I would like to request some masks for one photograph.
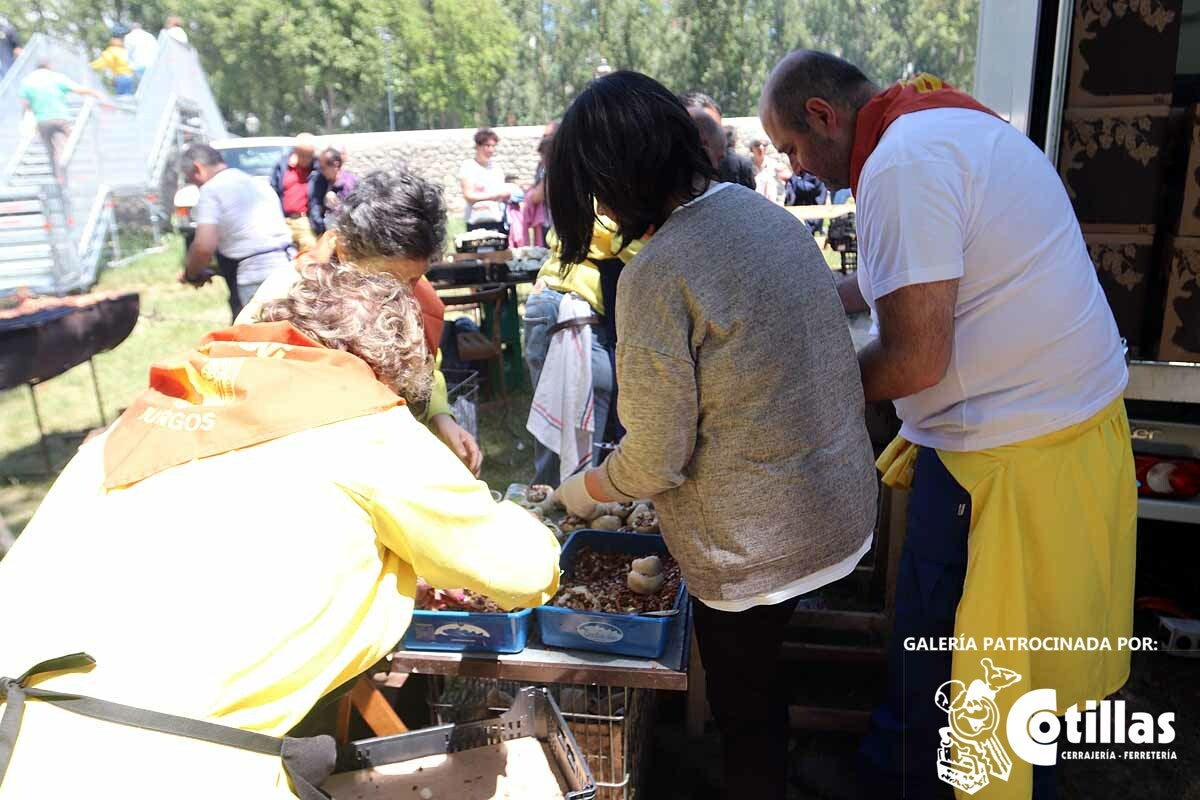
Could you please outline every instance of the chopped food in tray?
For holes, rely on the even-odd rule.
[[[584,611],[624,614],[641,614],[666,611],[674,607],[681,583],[680,569],[674,559],[667,555],[633,559],[628,554],[614,553],[601,553],[585,546],[580,550],[572,567],[572,575],[564,579],[563,587],[550,602],[550,605]]]
[[[597,505],[595,511],[586,518],[567,513],[556,497],[553,489],[547,485],[536,485],[530,486],[514,485],[509,487],[508,498],[519,504],[540,520],[557,523],[557,528],[565,535],[580,529],[592,529],[647,533],[660,533],[659,517],[650,500],[642,500],[635,503],[604,503]]]
[[[415,605],[417,609],[429,611],[452,611],[494,613],[506,613],[506,611],[488,598],[465,589],[435,589],[422,579],[418,578]]]

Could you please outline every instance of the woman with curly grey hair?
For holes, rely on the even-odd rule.
[[[6,621],[0,675],[30,675],[1,693],[0,798],[99,796],[154,798],[166,795],[293,798],[321,779],[289,768],[290,750],[237,749],[290,731],[322,697],[371,668],[401,640],[411,620],[419,576],[435,589],[465,587],[507,608],[539,606],[557,591],[559,547],[551,531],[513,503],[495,503],[489,491],[414,416],[409,406],[428,395],[431,367],[417,304],[407,283],[389,274],[367,274],[352,264],[309,264],[287,296],[263,308],[265,322],[214,331],[194,351],[154,364],[148,387],[109,430],[81,446],[9,554],[0,563],[0,605],[38,610]],[[128,708],[119,719],[74,713],[80,694],[94,699],[88,709],[114,702],[150,712],[153,723],[130,728]],[[79,745],[63,767],[62,736]],[[161,668],[163,653],[185,653],[168,671]],[[126,767],[130,751],[147,758],[137,771]]]
[[[404,283],[387,273],[367,274],[351,264],[308,264],[300,268],[301,280],[294,284],[286,298],[268,302],[259,313],[260,322],[288,322],[315,341],[331,349],[343,350],[361,358],[373,371],[377,379],[411,405],[421,407],[427,404],[431,388],[433,359],[426,346],[420,319],[420,307]]]
[[[426,341],[432,355],[437,353],[443,324],[444,307],[430,283],[423,276],[431,261],[439,255],[446,235],[446,210],[441,187],[403,169],[390,171],[378,171],[365,176],[339,209],[334,228],[326,232],[313,250],[307,252],[293,263],[294,270],[278,270],[271,275],[236,319],[239,324],[258,320],[258,312],[264,302],[285,296],[298,275],[298,269],[306,263],[330,261],[353,262],[362,272],[389,273],[408,281],[421,308]],[[440,370],[435,369],[428,407],[422,420],[478,476],[482,463],[482,452],[473,436],[458,424],[450,407],[445,379]]]

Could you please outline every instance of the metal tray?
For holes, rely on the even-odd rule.
[[[558,770],[568,785],[564,800],[594,800],[596,792],[594,779],[583,754],[555,702],[545,688],[527,688],[520,691],[512,707],[498,718],[435,727],[389,737],[379,737],[351,742],[340,750],[335,774],[397,763],[434,755],[441,755],[484,747],[517,738],[532,737],[549,747]]]

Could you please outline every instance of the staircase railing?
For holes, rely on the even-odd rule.
[[[5,183],[22,158],[32,138],[31,130],[22,123],[25,112],[19,96],[19,89],[24,78],[34,71],[43,60],[49,60],[54,70],[85,86],[99,89],[99,82],[83,53],[70,45],[41,34],[34,34],[0,82],[0,158],[4,159],[0,166],[0,184]]]

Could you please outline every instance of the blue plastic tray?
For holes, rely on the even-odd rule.
[[[508,613],[462,612],[456,611],[414,611],[412,621],[402,640],[407,649],[461,652],[517,653],[525,649],[533,610],[525,609]]]
[[[669,617],[653,617],[641,615],[586,612],[551,606],[539,606],[536,611],[542,642],[551,646],[646,658],[662,657],[676,622],[684,615],[679,613]],[[667,554],[667,546],[660,535],[593,530],[580,530],[573,533],[561,551],[560,565],[569,580],[576,555],[582,547],[587,546],[598,552],[628,554],[631,558]],[[686,587],[682,582],[673,607],[678,611],[682,610],[686,596]]]

